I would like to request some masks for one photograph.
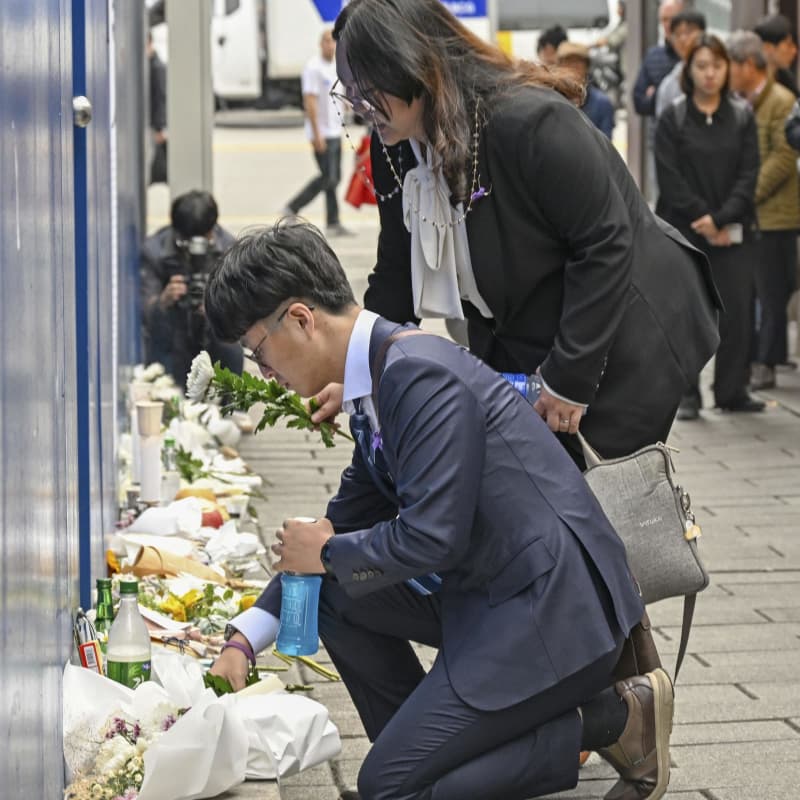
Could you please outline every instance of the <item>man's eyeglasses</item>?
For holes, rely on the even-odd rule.
[[[379,110],[374,104],[362,97],[356,94],[342,84],[345,89],[345,94],[334,90],[341,84],[338,78],[329,92],[329,96],[335,100],[350,106],[354,112],[360,115],[374,115]]]
[[[260,350],[266,340],[277,328],[281,323],[287,314],[292,304],[291,302],[283,311],[276,320],[267,327],[267,330],[255,348],[251,351],[244,351],[243,356],[257,365],[260,369],[270,369],[270,366],[261,359]],[[307,305],[308,311],[313,311],[316,307],[312,305]]]

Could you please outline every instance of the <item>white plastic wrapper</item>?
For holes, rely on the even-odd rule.
[[[249,688],[247,694],[218,697],[203,685],[201,668],[193,658],[155,649],[152,661],[153,679],[133,691],[87,669],[67,664],[64,671],[63,688],[64,753],[68,779],[92,773],[104,726],[112,715],[122,714],[131,721],[157,717],[164,706],[190,709],[144,751],[145,777],[138,800],[188,800],[213,797],[248,779],[271,779],[296,773],[336,756],[341,748],[339,736],[324,706],[312,700],[280,691],[260,695]],[[273,677],[265,689],[281,684]]]

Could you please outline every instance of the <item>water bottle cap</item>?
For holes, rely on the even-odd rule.
[[[121,595],[129,594],[138,595],[138,580],[134,579],[123,579],[120,581],[119,590]]]
[[[167,447],[174,447],[175,445],[175,440],[173,436],[165,436],[164,439],[164,446]]]

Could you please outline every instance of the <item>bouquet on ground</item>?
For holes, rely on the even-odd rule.
[[[334,447],[334,436],[338,435],[352,441],[351,437],[333,424],[326,422],[315,424],[311,419],[311,414],[319,407],[312,397],[307,408],[300,396],[273,380],[266,381],[247,372],[238,375],[221,366],[219,362],[212,364],[209,354],[203,350],[193,361],[187,379],[187,398],[196,403],[211,401],[219,401],[221,413],[226,416],[236,411],[246,411],[259,402],[266,406],[255,429],[256,433],[268,426],[274,426],[279,419],[287,418],[287,427],[303,430],[318,430],[325,447]]]

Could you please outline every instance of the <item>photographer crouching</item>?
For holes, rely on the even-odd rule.
[[[212,358],[237,373],[242,372],[243,358],[241,346],[218,341],[207,324],[204,313],[203,298],[208,274],[218,259],[234,243],[234,237],[217,224],[218,206],[209,192],[194,190],[176,197],[171,208],[171,225],[163,227],[145,241],[142,252],[141,285],[146,360],[161,362],[179,386],[184,387],[192,359],[202,350],[207,350]]]

